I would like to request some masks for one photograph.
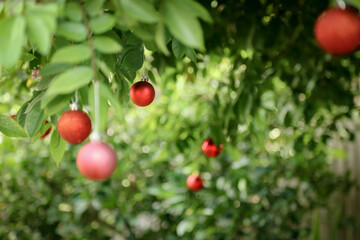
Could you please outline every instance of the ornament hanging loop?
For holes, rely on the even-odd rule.
[[[74,100],[70,106],[70,109],[74,111],[80,110],[79,109],[79,103],[78,105],[79,99],[78,92],[76,89],[75,93],[75,97]]]
[[[336,2],[337,6],[343,10],[347,9],[346,8],[346,1],[342,0],[336,0]]]

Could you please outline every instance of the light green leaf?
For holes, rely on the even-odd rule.
[[[62,36],[70,40],[79,42],[85,40],[87,37],[87,31],[85,26],[83,25],[85,24],[74,22],[64,22],[66,23],[62,23],[58,26],[57,33],[60,36]]]
[[[87,13],[92,17],[97,15],[101,12],[103,4],[104,4],[104,0],[87,0],[85,3],[85,8]]]
[[[125,11],[124,12],[128,15],[134,19],[147,23],[153,23],[157,22],[159,18],[157,13],[152,3],[146,0],[120,0],[120,2]]]
[[[74,2],[69,2],[71,3],[67,3],[65,7],[65,13],[68,19],[70,19],[72,21],[78,22],[82,20],[83,17],[81,7],[78,3]]]
[[[187,7],[188,13],[196,17],[198,17],[207,22],[211,23],[213,22],[212,18],[208,12],[201,4],[196,1],[190,0],[183,0],[182,3],[185,6],[183,7]]]
[[[53,54],[51,61],[51,63],[78,63],[86,60],[90,58],[91,56],[91,51],[89,47],[85,45],[72,45],[60,49]]]
[[[155,34],[155,41],[158,47],[164,54],[168,56],[170,53],[167,47],[166,34],[165,30],[165,26],[161,23],[158,23]]]
[[[108,54],[117,53],[121,51],[122,50],[122,46],[116,41],[113,39],[109,37],[103,36],[97,36],[99,37],[95,37],[93,42],[94,46],[95,49],[102,53]]]
[[[184,56],[186,49],[186,47],[175,38],[173,38],[172,43],[172,49],[175,56],[178,60],[182,59],[183,55]]]
[[[33,14],[27,14],[26,16],[27,28],[27,34],[31,42],[38,47],[40,53],[44,54],[42,55],[46,55],[49,53],[51,42],[51,35],[50,31],[43,20],[38,16]]]
[[[1,114],[0,115],[0,132],[9,137],[17,137],[22,138],[26,138],[30,137],[28,135],[22,127],[16,121],[12,119],[8,116]]]
[[[161,13],[171,33],[180,41],[184,44],[189,47],[196,48],[200,50],[204,50],[204,42],[202,29],[198,20],[196,17],[189,14],[188,9],[181,1],[175,0],[169,0],[164,2],[161,11]]]
[[[26,121],[25,125],[28,133],[30,137],[32,137],[39,132],[44,117],[44,113],[41,109],[41,102],[37,102],[39,103],[36,103],[26,116]]]
[[[191,232],[194,228],[196,224],[196,222],[194,221],[192,221],[188,219],[186,219],[182,220],[177,226],[177,230],[176,228],[177,235],[181,237],[182,236],[186,233],[189,232]]]
[[[0,65],[4,65],[6,67],[11,67],[15,65],[18,61],[21,55],[21,51],[25,40],[25,21],[24,17],[20,16],[13,16],[11,17],[5,18],[0,21]]]
[[[103,14],[98,17],[91,19],[89,22],[91,30],[96,34],[100,34],[105,32],[111,30],[115,24],[116,20],[114,16],[110,14]]]
[[[64,139],[62,139],[56,130],[54,130],[51,137],[50,144],[50,152],[52,157],[56,163],[57,167],[58,167],[63,157],[65,152],[66,142]]]
[[[66,71],[66,72],[62,73],[55,78],[50,85],[45,94],[43,101],[43,107],[45,102],[50,102],[48,101],[52,99],[58,95],[63,94],[70,93],[83,86],[84,86],[89,83],[93,76],[93,72],[92,72],[91,68],[90,68],[86,66],[80,66],[75,68]]]

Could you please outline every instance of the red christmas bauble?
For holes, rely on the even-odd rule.
[[[314,26],[314,32],[315,38],[320,47],[325,51],[330,53],[334,55],[344,55],[348,54],[352,52],[358,48],[360,44],[360,16],[355,11],[350,9],[330,8],[321,13],[317,19]]]
[[[193,191],[198,191],[202,189],[203,187],[203,181],[199,175],[195,174],[190,174],[192,175],[188,176],[186,183],[188,188]]]
[[[110,177],[116,168],[117,162],[116,154],[112,148],[108,145],[102,142],[93,141],[84,145],[79,151],[77,155],[76,164],[79,171],[83,176],[87,178],[92,180],[99,181],[105,180]]]
[[[63,139],[72,144],[78,144],[82,142],[88,137],[91,132],[91,121],[87,114],[80,110],[69,110],[62,114],[58,122],[57,127],[59,134]]]
[[[155,97],[155,92],[154,88],[149,82],[145,81],[139,81],[132,86],[130,90],[130,98],[135,105],[143,107],[148,105],[151,104]]]
[[[47,131],[41,136],[41,138],[45,138],[50,132],[51,131],[51,127],[49,127]],[[49,123],[47,122],[49,121],[45,121],[45,124]]]
[[[10,118],[14,119],[16,115],[9,115]]]
[[[202,150],[205,155],[209,157],[215,157],[219,155],[222,151],[223,150],[223,146],[221,143],[218,148],[217,145],[213,142],[211,138],[209,138],[205,140],[202,145]]]

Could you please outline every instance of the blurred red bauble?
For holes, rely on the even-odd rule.
[[[219,155],[222,151],[223,150],[223,146],[221,143],[218,148],[217,145],[213,142],[211,138],[209,138],[203,142],[202,146],[202,150],[205,155],[209,157],[215,157]]]
[[[155,92],[154,88],[149,82],[145,81],[139,81],[132,86],[130,90],[130,98],[135,105],[143,107],[148,105],[151,104],[155,97]]]
[[[51,131],[51,127],[49,127],[47,131],[41,136],[41,138],[45,138],[50,132]],[[49,122],[47,121],[44,123],[46,124]]]
[[[82,142],[88,137],[91,132],[91,121],[87,114],[80,110],[69,110],[62,114],[58,122],[57,127],[59,134],[63,139],[72,144],[78,144]]]
[[[10,118],[14,119],[16,115],[9,115]]]
[[[83,176],[87,178],[92,180],[99,181],[105,180],[110,177],[116,168],[117,162],[116,154],[112,148],[108,145],[102,142],[93,141],[84,145],[79,151],[77,155],[76,164],[79,171]]]
[[[193,191],[198,191],[202,189],[203,187],[203,181],[199,175],[195,174],[190,174],[192,175],[188,176],[186,183],[188,188]]]
[[[319,46],[325,51],[330,53],[334,55],[345,55],[350,53],[354,51],[359,47],[360,41],[360,17],[357,12],[351,9],[330,8],[321,13],[317,19],[314,26],[314,32],[315,38]]]

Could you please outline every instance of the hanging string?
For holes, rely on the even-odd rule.
[[[346,2],[343,0],[336,0],[336,4],[339,5],[337,6],[344,10],[346,7]]]
[[[76,111],[79,109],[78,104],[79,100],[78,91],[77,89],[75,92],[75,97],[74,101],[72,105],[72,109]]]
[[[99,81],[95,81],[94,84],[94,109],[95,121],[94,130],[92,138],[94,140],[101,140],[100,131],[100,83]]]

